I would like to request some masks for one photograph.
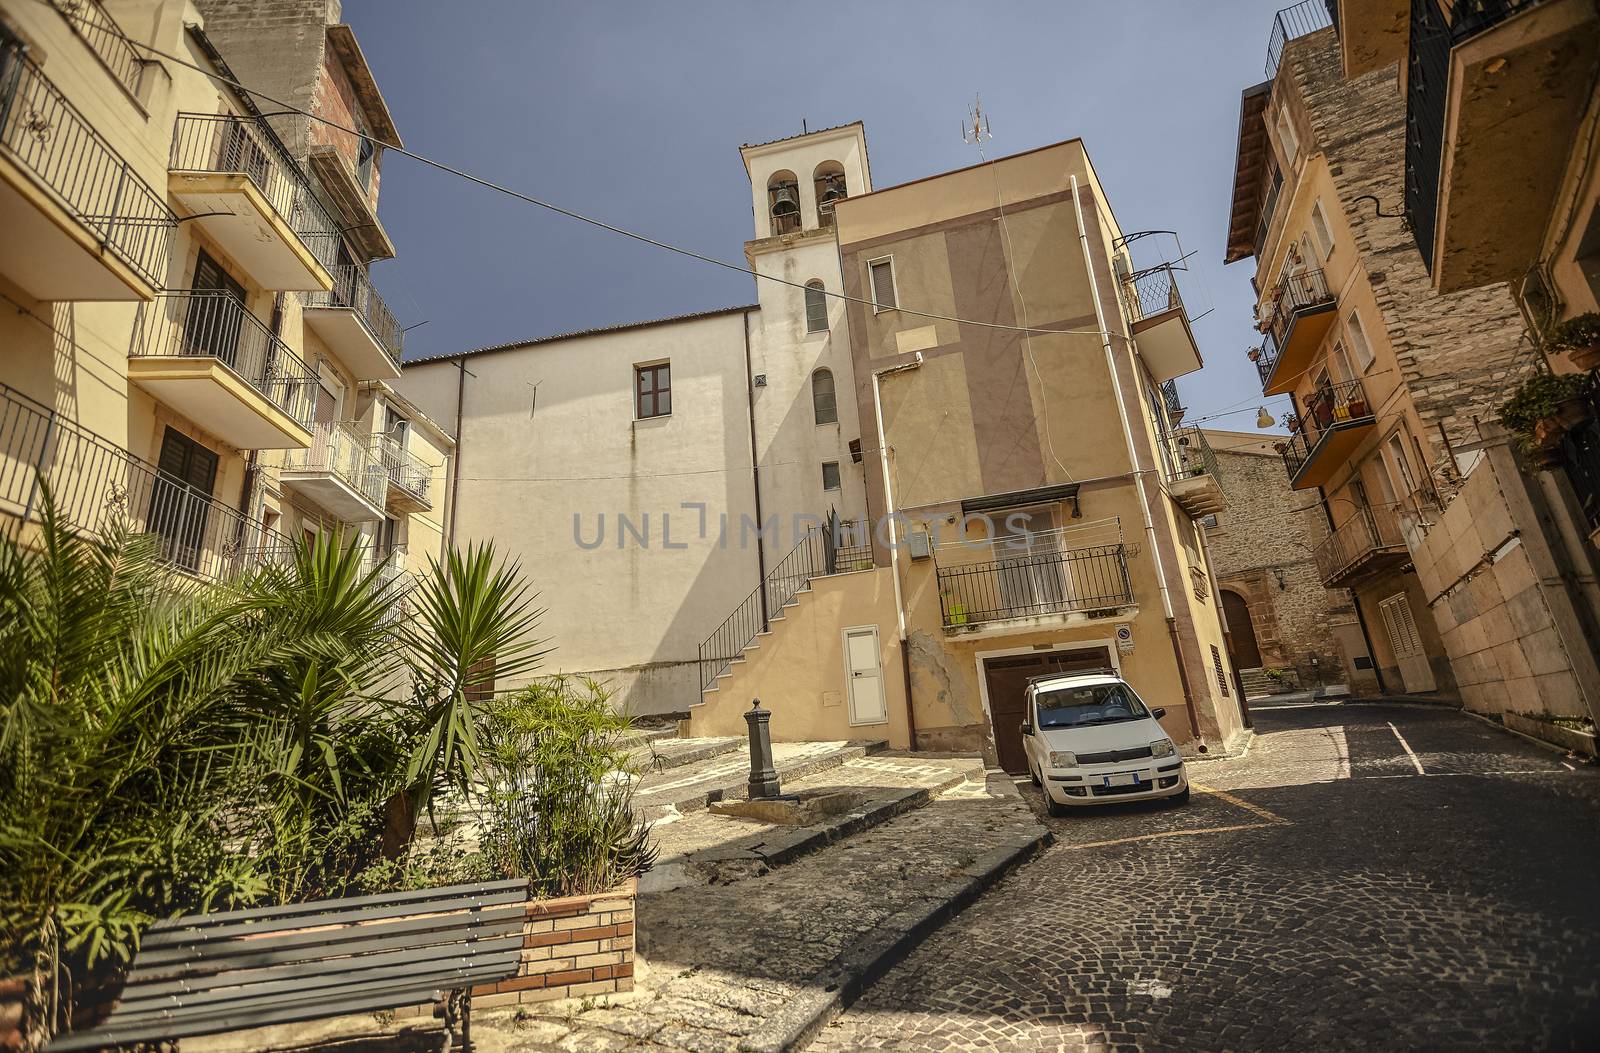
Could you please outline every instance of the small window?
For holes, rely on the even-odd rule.
[[[812,374],[814,416],[816,425],[835,424],[838,420],[834,380],[830,370],[824,368],[820,368]]]
[[[1334,247],[1334,242],[1328,222],[1320,200],[1314,202],[1311,214],[1312,233],[1316,241],[1321,259],[1326,260],[1330,257]]]
[[[1293,127],[1293,123],[1286,106],[1280,105],[1277,112],[1277,129],[1280,146],[1283,152],[1286,163],[1293,165],[1298,154],[1298,141]]]
[[[669,415],[671,411],[671,387],[669,362],[635,367],[636,415],[638,420]]]
[[[875,310],[879,312],[886,310],[896,309],[897,303],[895,280],[891,257],[870,261],[868,265]]]
[[[822,474],[823,490],[828,491],[838,491],[841,487],[839,462],[823,462],[822,467]]]
[[[1345,320],[1345,327],[1349,344],[1355,351],[1357,359],[1363,372],[1370,367],[1374,360],[1374,353],[1367,338],[1358,312],[1353,311]]]
[[[805,302],[806,328],[808,333],[822,332],[829,330],[827,300],[823,283],[819,280],[814,280],[807,283],[805,289]]]

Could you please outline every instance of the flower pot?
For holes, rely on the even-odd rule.
[[[1577,367],[1584,370],[1592,370],[1600,368],[1600,342],[1583,347],[1569,348],[1566,352],[1568,358]]]
[[[1534,440],[1540,447],[1548,450],[1558,445],[1565,434],[1586,419],[1588,412],[1583,400],[1574,398],[1565,400],[1557,406],[1556,413],[1534,423]]]
[[[1314,411],[1316,420],[1321,426],[1326,427],[1331,423],[1333,416],[1333,409],[1331,405],[1328,401],[1324,400],[1319,402]]]
[[[1352,419],[1364,417],[1368,415],[1368,411],[1364,398],[1356,398],[1350,400],[1348,404],[1349,415]]]
[[[1262,356],[1262,353],[1260,349],[1251,349],[1247,354],[1248,358],[1253,362],[1258,362]]]

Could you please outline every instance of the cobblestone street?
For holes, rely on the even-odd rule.
[[[1258,712],[1255,740],[1246,757],[1191,764],[1195,793],[1190,807],[1130,806],[1049,821],[1057,842],[928,939],[823,1032],[811,1049],[1157,1050],[1594,1048],[1600,1004],[1600,774],[1456,712],[1422,705],[1307,705]]]

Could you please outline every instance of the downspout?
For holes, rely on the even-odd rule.
[[[458,370],[458,393],[455,420],[455,447],[451,460],[451,492],[449,506],[449,521],[446,528],[445,544],[452,550],[455,546],[455,534],[460,481],[460,462],[462,454],[464,434],[464,387],[466,370],[463,356],[454,360]]]
[[[747,414],[750,442],[752,482],[757,529],[756,534],[756,547],[758,563],[758,580],[757,589],[760,601],[762,632],[770,632],[766,579],[762,510],[754,401],[753,365],[750,343],[749,311],[742,313],[744,336],[744,354],[746,366]]]
[[[889,546],[904,690],[906,699],[908,734],[911,749],[916,749],[916,730],[910,670],[908,637],[899,567],[897,523],[881,402],[881,377],[891,374],[918,368],[923,364],[923,354],[918,350],[913,360],[874,371],[871,375],[877,443],[884,490],[884,504],[889,527]]]
[[[1144,484],[1145,470],[1141,468],[1128,417],[1111,341],[1111,334],[1107,327],[1090,249],[1076,174],[1070,179],[1079,238],[1105,357],[1113,389],[1123,436],[1132,467],[1148,544],[1154,561],[1167,629],[1178,668],[1187,716],[1200,753],[1208,749],[1200,730],[1197,711],[1165,574],[1164,565]]]

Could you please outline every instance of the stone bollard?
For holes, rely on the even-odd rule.
[[[749,799],[765,799],[778,797],[780,792],[779,778],[774,766],[769,724],[771,713],[761,708],[760,699],[752,699],[752,708],[744,714],[749,729],[750,774],[747,786]]]

